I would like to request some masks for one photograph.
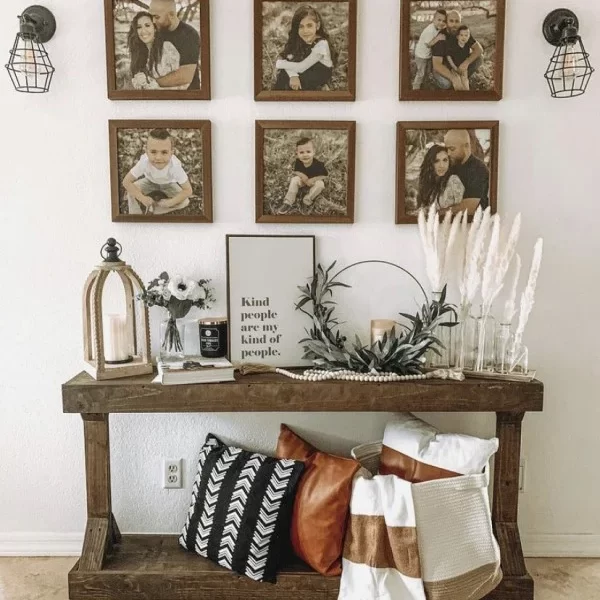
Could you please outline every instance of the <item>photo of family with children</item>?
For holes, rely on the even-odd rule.
[[[321,219],[333,222],[352,222],[353,217],[354,165],[354,130],[353,125],[348,129],[283,128],[279,129],[266,128],[257,133],[257,143],[262,146],[262,154],[257,153],[257,160],[263,162],[257,166],[258,182],[261,189],[257,189],[257,216],[269,216],[311,222]]]
[[[350,11],[350,2],[316,1],[311,2],[262,1],[262,60],[260,65],[262,73],[262,89],[268,91],[318,91],[322,92],[348,90]]]
[[[496,136],[493,129],[416,129],[399,125],[399,142],[404,146],[402,187],[398,193],[404,197],[397,199],[403,204],[398,207],[399,213],[409,218],[415,218],[421,208],[427,208],[434,204],[443,215],[448,210],[454,213],[466,210],[471,216],[479,206],[484,210],[490,206],[495,213],[495,191],[492,187],[497,161]]]
[[[494,89],[497,30],[497,0],[411,0],[410,5],[410,67],[411,85],[413,90],[453,90],[457,92],[470,91],[489,91]]]
[[[147,217],[157,221],[164,216],[186,217],[190,220],[209,220],[211,216],[210,189],[206,189],[207,162],[205,154],[205,133],[202,128],[167,128],[163,122],[156,122],[150,127],[119,126],[119,121],[111,121],[111,129],[116,135],[116,148],[111,148],[113,167],[113,196],[117,192],[117,197],[113,199],[113,207],[118,206],[117,215],[123,217]]]
[[[113,22],[116,81],[116,90],[147,90],[152,91],[201,90],[201,22],[200,18],[201,0],[110,0],[113,4]]]

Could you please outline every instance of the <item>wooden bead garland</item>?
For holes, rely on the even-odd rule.
[[[320,369],[309,369],[300,374],[281,368],[276,368],[275,372],[293,379],[307,381],[317,381],[336,380],[366,382],[393,382],[419,380],[434,379],[450,379],[461,380],[465,378],[462,372],[453,371],[449,369],[440,369],[421,374],[409,375],[398,375],[392,372],[386,372],[358,373],[353,371],[347,370],[328,371]]]

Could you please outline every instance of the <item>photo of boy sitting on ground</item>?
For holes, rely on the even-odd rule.
[[[323,162],[315,158],[314,140],[304,137],[298,140],[296,144],[296,153],[297,157],[294,163],[291,181],[286,195],[283,202],[276,214],[287,214],[291,210],[298,199],[298,195],[301,190],[305,192],[301,200],[303,205],[307,207],[311,207],[316,199],[325,188],[326,181],[329,174]]]
[[[206,206],[204,174],[205,164],[203,133],[202,128],[168,128],[161,122],[157,122],[155,127],[139,128],[126,127],[117,129],[116,152],[116,159],[118,170],[118,215],[140,217],[182,217],[199,218],[206,216],[205,209],[210,209],[210,195]]]
[[[262,190],[259,190],[263,215],[295,220],[305,218],[304,222],[310,222],[314,219],[324,218],[333,219],[349,217],[349,177],[354,175],[349,173],[350,137],[348,129],[314,129],[307,128],[272,128],[265,130],[262,148],[262,157],[257,156],[257,160],[262,160]]]
[[[129,214],[164,214],[182,209],[189,205],[189,197],[194,193],[188,177],[182,166],[181,161],[173,154],[174,146],[172,137],[166,129],[155,129],[149,132],[146,144],[146,152],[129,172],[123,181],[123,186],[127,192]]]

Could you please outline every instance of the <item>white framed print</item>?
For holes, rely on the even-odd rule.
[[[226,235],[227,265],[227,293],[229,328],[229,360],[239,363],[259,363],[277,367],[295,367],[310,366],[310,361],[303,359],[303,349],[299,342],[306,336],[306,320],[303,314],[295,308],[299,295],[298,286],[302,286],[311,281],[315,270],[315,236],[243,235]]]

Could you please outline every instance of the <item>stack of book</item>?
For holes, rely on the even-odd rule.
[[[169,385],[207,383],[234,381],[234,366],[225,358],[218,358],[212,359],[193,356],[188,356],[183,361],[175,362],[167,362],[157,359],[158,375],[153,382]]]

